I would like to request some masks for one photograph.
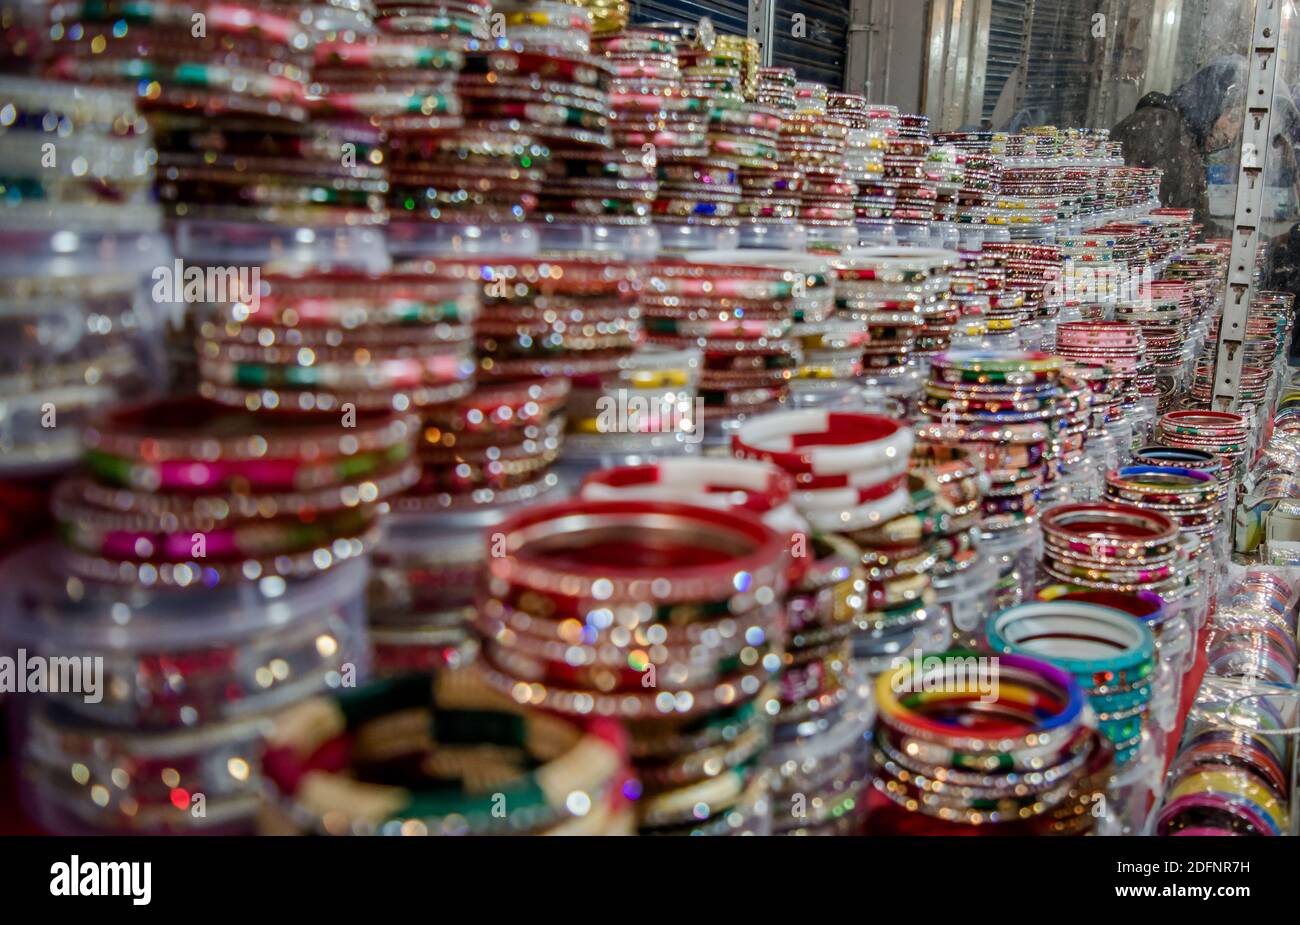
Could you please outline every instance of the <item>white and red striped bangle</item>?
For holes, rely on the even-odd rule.
[[[733,455],[745,459],[758,459],[774,463],[789,473],[822,476],[844,475],[870,469],[883,469],[877,481],[889,478],[889,470],[901,460],[904,469],[914,440],[911,430],[899,422],[877,415],[809,409],[776,413],[757,418],[745,424],[732,439]]]
[[[827,510],[833,508],[837,510],[864,505],[869,502],[882,500],[907,485],[907,474],[903,473],[897,476],[869,486],[851,486],[811,490],[796,490],[790,498],[799,510]]]
[[[789,504],[794,485],[790,476],[774,465],[765,462],[712,458],[669,458],[653,464],[617,467],[594,472],[587,476],[580,489],[580,497],[591,500],[673,500],[746,510],[762,516]]]
[[[880,499],[860,504],[832,504],[825,508],[815,508],[801,509],[801,512],[815,532],[847,532],[877,527],[905,513],[911,503],[911,496],[906,484]]]
[[[886,482],[905,476],[908,469],[908,463],[897,463],[892,462],[887,466],[838,475],[820,476],[807,473],[793,475],[795,491],[814,492],[838,489],[868,489]]]

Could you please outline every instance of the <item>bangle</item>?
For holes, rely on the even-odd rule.
[[[912,433],[897,422],[878,416],[809,410],[788,412],[766,416],[745,424],[733,439],[733,450],[738,457],[764,459],[776,463],[788,472],[818,475],[840,475],[868,467],[885,465],[900,458],[906,460],[913,442]]]
[[[319,698],[297,705],[278,717],[262,767],[291,815],[304,829],[325,834],[454,834],[536,830],[583,813],[573,795],[582,794],[584,808],[612,798],[625,760],[616,731],[597,724],[587,733],[559,719],[529,711],[491,694],[463,673],[441,673],[431,680],[419,675],[393,679],[328,698]],[[415,788],[363,783],[358,772],[413,755],[423,755],[428,784]],[[494,758],[474,748],[481,743],[516,753],[535,769],[520,774],[518,761],[504,755]],[[503,794],[509,811],[503,818],[493,811],[500,799]],[[444,783],[447,778],[461,780],[462,790],[449,792]]]
[[[788,507],[793,483],[788,475],[775,466],[756,461],[671,458],[651,465],[617,467],[592,473],[583,481],[581,497],[597,500],[632,499],[684,501],[695,504],[716,502],[725,506],[749,511],[767,520],[769,515]]]
[[[1154,669],[1155,643],[1150,629],[1124,612],[1097,605],[1056,600],[1014,607],[990,618],[987,627],[988,642],[995,651],[1044,657],[1071,672],[1083,687],[1099,713],[1136,709],[1139,718],[1150,695],[1149,677]]]
[[[310,520],[318,514],[382,502],[412,486],[420,470],[408,460],[374,477],[288,494],[244,494],[237,492],[223,495],[159,494],[103,485],[85,478],[65,478],[52,494],[51,508],[57,518],[100,529],[141,529],[179,533],[208,530],[242,521],[259,521],[268,518],[291,516]]]
[[[870,529],[888,522],[906,511],[912,498],[904,485],[900,485],[888,494],[878,500],[850,506],[835,506],[812,508],[799,505],[800,511],[814,529],[825,532],[850,532]]]
[[[929,703],[921,685],[912,683],[925,669],[922,660],[913,660],[893,671],[882,674],[878,680],[876,692],[880,716],[892,726],[920,739],[945,744],[973,753],[1002,752],[1069,739],[1081,714],[1083,698],[1080,688],[1065,671],[1038,660],[1012,654],[1000,657],[998,671],[1006,667],[1042,685],[1042,691],[1031,698],[1037,705],[1034,724],[991,725],[987,727],[963,726],[928,718],[914,708]],[[968,683],[951,685],[949,692],[934,692],[936,705],[950,699],[968,703],[970,694],[979,695]],[[932,658],[939,667],[972,654],[956,650]],[[911,690],[913,685],[922,691],[903,700],[895,694],[895,690]],[[1004,685],[998,684],[999,694]]]
[[[521,584],[539,591],[594,601],[641,599],[645,588],[660,602],[727,598],[738,593],[747,594],[777,585],[785,569],[785,540],[756,519],[734,513],[665,502],[621,501],[585,501],[575,504],[546,506],[514,514],[497,528],[505,540],[505,556],[491,558],[488,564],[491,577],[513,584]],[[678,567],[669,578],[654,566],[626,565],[608,557],[612,550],[606,545],[616,538],[627,545],[624,552],[656,559],[670,555],[679,563],[691,562],[689,551],[705,556],[703,564]],[[570,554],[565,561],[552,557],[545,549],[561,540],[568,546],[593,552],[584,562]],[[600,542],[606,549],[597,557],[587,544]]]

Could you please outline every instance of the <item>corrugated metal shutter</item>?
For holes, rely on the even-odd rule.
[[[632,0],[631,18],[634,23],[662,22],[697,22],[706,15],[712,20],[718,32],[742,36],[747,34],[747,0],[656,0]]]
[[[1025,0],[992,0],[989,34],[989,48],[985,74],[985,85],[982,115],[985,120],[991,119],[996,103],[1005,85],[1019,62],[1024,39],[1024,24]]]
[[[1087,59],[1092,40],[1090,34],[1093,0],[1035,0],[1026,91],[1020,108],[1029,110],[1032,121],[1037,124],[1078,125],[1085,121],[1090,74]]]
[[[1027,112],[1028,124],[1080,125],[1086,121],[1088,92],[1091,75],[1088,57],[1095,42],[1091,36],[1091,18],[1097,0],[1034,0],[1032,33],[1029,37],[1028,77],[1024,98],[1018,102],[1017,111]],[[982,117],[991,119],[997,100],[1020,61],[1025,42],[1024,23],[1026,0],[993,0],[991,9],[989,47]]]
[[[849,24],[849,0],[776,0],[773,52],[773,65],[795,68],[800,79],[823,82],[832,89],[842,89]],[[805,18],[805,35],[797,38],[791,34],[794,14],[802,14]]]

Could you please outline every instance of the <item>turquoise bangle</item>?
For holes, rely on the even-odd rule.
[[[1109,683],[1106,678],[1137,672],[1134,681],[1148,673],[1155,656],[1154,637],[1149,627],[1130,615],[1112,608],[1079,602],[1051,601],[1020,605],[994,615],[987,622],[986,633],[990,647],[997,651],[1045,659],[1068,671],[1078,679],[1086,691]],[[1032,620],[1049,620],[1056,617],[1080,624],[1073,629],[1086,628],[1090,622],[1104,639],[1124,647],[1115,656],[1086,658],[1042,653],[1040,646],[1022,644],[1007,638],[1007,629],[1015,623]],[[1050,632],[1052,626],[1044,624],[1041,631]]]

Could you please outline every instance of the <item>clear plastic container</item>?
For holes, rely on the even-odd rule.
[[[364,558],[343,561],[311,578],[289,582],[276,576],[217,589],[197,588],[159,591],[84,583],[68,576],[56,546],[45,544],[28,548],[0,565],[0,649],[16,657],[75,658],[101,676],[98,691],[48,693],[39,698],[98,725],[141,728],[195,727],[205,723],[265,713],[349,679],[363,679],[369,667],[365,636],[365,590],[369,565]]]
[[[893,223],[884,219],[861,219],[856,222],[858,244],[865,247],[892,246],[898,243]]]
[[[93,276],[103,273],[148,275],[155,267],[166,264],[171,260],[172,248],[167,236],[155,231],[124,232],[120,231],[75,231],[71,230],[35,231],[28,229],[0,229],[0,271],[9,276],[54,277],[61,276]]]
[[[375,227],[351,227],[327,228],[280,226],[261,223],[200,220],[186,220],[175,223],[173,234],[175,255],[183,261],[205,266],[225,265],[258,266],[265,272],[293,272],[307,269],[340,268],[376,272],[386,271],[390,263],[383,230]]]
[[[805,250],[808,238],[807,229],[802,225],[792,222],[748,222],[742,221],[739,226],[739,247],[743,249],[756,249],[801,252]]]
[[[22,741],[23,776],[20,784],[23,806],[39,826],[48,833],[73,835],[160,834],[254,835],[262,797],[261,767],[264,741],[272,726],[265,717],[234,720],[193,730],[144,731],[109,730],[43,702],[29,716]]]
[[[951,626],[953,646],[978,649],[986,646],[985,625],[987,620],[995,611],[995,589],[999,577],[995,559],[981,553],[973,558],[966,568],[941,575],[937,574],[931,579],[938,603],[945,611]]]
[[[501,224],[463,224],[451,222],[392,222],[387,227],[386,234],[388,249],[394,262],[425,258],[477,256],[529,256],[538,253],[539,243],[537,232],[532,226],[521,223]]]
[[[993,590],[993,608],[995,612],[1020,604],[1028,599],[1034,590],[1041,532],[1036,519],[1007,529],[993,532],[980,530],[978,545],[981,552],[991,560],[998,577]]]
[[[595,257],[604,256],[630,262],[642,262],[654,259],[659,254],[660,238],[658,227],[651,224],[610,224],[557,221],[553,223],[533,222],[531,226],[537,237],[537,252],[541,255],[579,257],[586,256]]]
[[[659,234],[661,254],[678,254],[699,251],[734,250],[740,246],[740,231],[736,225],[660,222],[655,224]]]
[[[778,835],[856,834],[860,826],[870,780],[870,744],[875,715],[874,691],[871,682],[850,668],[845,684],[849,698],[833,723],[811,721],[797,724],[798,729],[776,730],[774,743],[762,759],[772,778],[772,830]]]

